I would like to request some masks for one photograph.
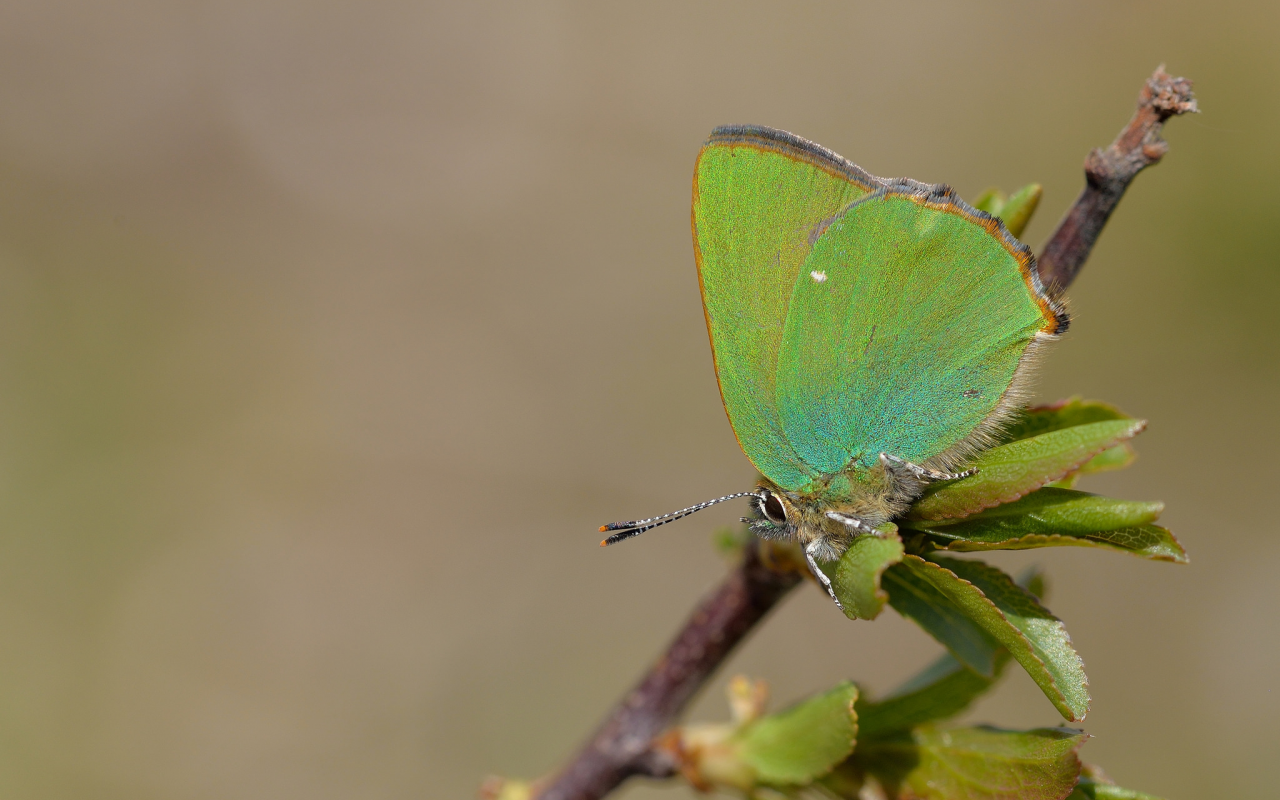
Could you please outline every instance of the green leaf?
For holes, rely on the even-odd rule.
[[[992,212],[1000,217],[1011,234],[1016,237],[1021,237],[1023,231],[1038,207],[1042,194],[1042,187],[1038,184],[1029,184],[1016,192],[1005,200],[1001,209],[997,212]]]
[[[1098,546],[1134,554],[1150,559],[1178,563],[1189,563],[1189,558],[1175,536],[1166,528],[1154,524],[1139,527],[1099,532],[1085,536],[1051,534],[1047,535],[1027,535],[1011,540],[988,544],[972,541],[957,541],[948,543],[940,549],[951,552],[980,552],[994,550],[1018,550],[1062,546]]]
[[[1016,550],[1055,546],[1098,546],[1121,550],[1152,559],[1184,563],[1188,560],[1184,549],[1168,530],[1151,524],[1163,510],[1163,503],[1123,501],[1066,489],[1045,487],[1015,501],[957,520],[905,522],[909,528],[929,533],[938,547],[952,551]]]
[[[1027,224],[1038,206],[1042,193],[1042,187],[1038,184],[1029,184],[1008,197],[997,188],[987,188],[970,203],[974,208],[1000,218],[1013,236],[1020,237]]]
[[[890,524],[879,528],[879,535],[857,536],[837,562],[821,565],[822,570],[831,578],[834,591],[844,608],[844,613],[851,619],[875,619],[882,610],[888,596],[881,586],[881,576],[888,567],[901,561],[904,553],[904,546],[898,535],[896,526]]]
[[[1079,476],[1122,469],[1131,465],[1136,458],[1136,453],[1130,442],[1126,442],[1104,451],[1088,461],[1078,469],[1063,478],[1046,485],[1059,488],[1073,488],[1076,480]]]
[[[741,555],[743,549],[753,534],[743,525],[734,527],[728,526],[718,528],[712,533],[713,547],[723,556],[729,558],[735,558]]]
[[[853,684],[846,682],[823,694],[810,698],[783,712],[763,717],[745,726],[733,736],[731,743],[741,761],[752,769],[759,782],[778,785],[806,785],[823,775],[849,756],[854,747],[858,729],[854,705],[859,692]]]
[[[1122,788],[1113,784],[1102,782],[1086,777],[1081,777],[1079,782],[1075,789],[1065,800],[1162,800],[1161,798],[1148,794]]]
[[[949,654],[945,654],[923,671],[887,697],[874,701],[860,696],[855,706],[859,727],[859,738],[862,743],[958,714],[989,689],[998,678],[1008,660],[1008,653],[1002,649],[996,655],[993,677],[985,677],[966,667]]]
[[[914,528],[952,539],[973,539],[977,541],[1000,541],[1031,533],[1057,533],[1082,536],[1098,531],[1146,525],[1156,520],[1165,506],[1159,502],[1123,501],[1074,490],[1046,487],[1031,493],[1017,500],[959,519],[913,521],[906,524]]]
[[[944,654],[923,670],[909,679],[884,698],[873,701],[861,693],[855,707],[858,718],[860,741],[884,736],[925,723],[947,718],[958,714],[989,689],[1000,676],[1009,658],[1008,652],[1002,648],[995,650],[993,676],[983,676],[963,665],[950,654]],[[1042,597],[1045,590],[1043,572],[1032,566],[1019,577],[1018,584],[1038,598]]]
[[[911,508],[908,516],[913,519],[934,520],[966,516],[1019,498],[1072,472],[1098,454],[1136,435],[1145,427],[1145,421],[1123,419],[1095,422],[1051,431],[995,447],[980,454],[970,465],[979,469],[978,473],[967,478],[936,485],[926,492]]]
[[[1016,581],[1018,585],[1034,596],[1039,601],[1043,603],[1047,591],[1046,580],[1043,572],[1039,567],[1032,565],[1023,571]]]
[[[998,216],[1004,205],[1006,197],[998,188],[990,187],[982,192],[970,203],[974,208],[985,212],[994,216]]]
[[[904,562],[892,566],[883,575],[882,582],[889,595],[889,604],[900,614],[914,621],[941,644],[960,662],[980,675],[992,680],[996,675],[999,642],[968,616],[965,610],[940,590],[913,566],[917,562],[925,563],[917,556],[906,556]]]
[[[875,776],[886,788],[890,797],[910,797],[919,800],[1061,800],[1076,784],[1082,766],[1076,752],[1088,736],[1076,730],[1055,728],[1020,731],[1004,730],[985,726],[947,730],[924,727],[898,738],[876,741],[861,747],[847,768]]]
[[[929,561],[908,554],[900,566],[932,586],[958,609],[968,621],[1008,650],[1010,654],[1024,668],[1062,715],[1069,721],[1082,720],[1089,706],[1087,682],[1082,663],[1062,623],[1003,572],[982,562],[935,556]]]
[[[1052,404],[1019,409],[1014,415],[1000,438],[1001,443],[1023,439],[1049,432],[1096,422],[1134,418],[1112,405],[1097,401],[1085,401],[1077,395]]]
[[[1022,439],[1052,431],[1095,422],[1133,418],[1114,406],[1097,401],[1087,401],[1077,396],[1049,405],[1038,406],[1021,409],[1014,416],[1000,439],[1002,443]],[[1099,454],[1075,471],[1050,484],[1062,488],[1072,488],[1075,478],[1080,475],[1125,468],[1137,457],[1130,443],[1122,443]]]
[[[1124,443],[1104,451],[1083,465],[1075,474],[1092,474],[1107,471],[1122,469],[1130,465],[1135,460],[1136,455],[1131,444]]]

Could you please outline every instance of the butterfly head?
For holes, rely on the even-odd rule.
[[[772,539],[790,538],[801,519],[800,509],[796,502],[785,493],[761,486],[752,497],[751,505],[755,515],[742,518],[748,524],[752,531],[763,538]]]
[[[790,540],[809,546],[814,542],[821,560],[832,560],[839,557],[851,537],[849,528],[828,514],[833,506],[824,499],[781,490],[771,486],[761,486],[751,500],[754,515],[743,519],[753,533],[763,539]]]

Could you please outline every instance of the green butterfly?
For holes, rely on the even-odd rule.
[[[609,545],[726,500],[751,496],[754,515],[747,520],[757,536],[800,541],[813,573],[830,590],[830,583],[815,562],[839,558],[854,537],[875,534],[876,528],[905,510],[930,482],[965,477],[964,463],[988,445],[1023,399],[1026,380],[1042,347],[1067,328],[1069,318],[1039,282],[1034,256],[999,220],[962,202],[948,186],[878,178],[821,146],[777,129],[728,125],[714,130],[698,156],[693,184],[692,229],[702,297],[723,404],[741,448],[762,476],[757,487],[665,515],[603,526]]]

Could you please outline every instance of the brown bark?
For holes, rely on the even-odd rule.
[[[541,800],[583,800],[602,797],[630,776],[669,777],[678,769],[663,750],[651,748],[653,740],[676,721],[683,709],[739,642],[803,578],[794,564],[767,563],[772,548],[753,539],[744,550],[744,557],[715,591],[701,602],[678,635],[641,681],[622,699],[568,766],[536,795]]]
[[[1147,81],[1139,95],[1137,109],[1128,124],[1107,149],[1095,148],[1085,159],[1086,186],[1044,246],[1038,260],[1040,277],[1050,293],[1059,294],[1072,282],[1088,257],[1102,229],[1132,180],[1144,168],[1159,161],[1168,150],[1168,144],[1160,136],[1164,122],[1171,116],[1198,111],[1189,79],[1169,77],[1161,65]]]

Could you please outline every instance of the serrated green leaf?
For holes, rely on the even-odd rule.
[[[1023,408],[1016,411],[1000,438],[1001,444],[1075,426],[1097,422],[1134,418],[1112,405],[1098,401],[1087,401],[1078,396],[1072,397],[1052,404]]]
[[[1056,533],[1074,535],[1086,535],[1096,531],[1141,526],[1156,521],[1165,506],[1159,502],[1124,501],[1074,490],[1046,487],[1033,492],[1017,500],[957,519],[911,521],[906,524],[915,529],[952,539],[972,539],[976,541],[996,541],[1032,533]]]
[[[1156,796],[1123,788],[1110,783],[1098,781],[1087,777],[1081,777],[1077,786],[1071,795],[1069,795],[1068,800],[1118,800],[1164,800]]]
[[[1077,783],[1081,765],[1076,751],[1088,736],[1078,731],[1058,728],[1014,731],[985,727],[940,730],[926,726],[899,738],[876,741],[860,747],[850,764],[841,768],[875,776],[892,797],[910,797],[919,800],[1059,800],[1067,795]]]
[[[1030,647],[1030,654],[1024,655],[1021,649],[1023,642],[1014,636],[1002,636],[999,628],[989,631],[1009,650],[1012,657],[1022,665],[1060,711],[1069,710],[1076,716],[1063,715],[1072,722],[1083,719],[1089,707],[1088,681],[1081,658],[1075,650],[1063,623],[1044,607],[1035,595],[1016,583],[1012,578],[997,568],[980,561],[934,556],[931,560],[934,565],[943,567],[982,593],[991,605],[976,604],[981,615],[992,607],[1016,630]],[[1037,661],[1042,664],[1045,672],[1031,672]],[[966,591],[953,586],[953,591],[966,597],[970,596]]]
[[[875,619],[882,610],[888,596],[881,586],[881,576],[888,567],[902,560],[904,548],[895,526],[890,524],[882,527],[877,534],[856,537],[838,561],[821,565],[822,570],[831,578],[833,590],[843,606],[845,615],[852,619]]]
[[[1075,474],[1091,474],[1122,469],[1130,465],[1136,458],[1136,454],[1131,444],[1124,443],[1104,451],[1087,462]]]
[[[1064,625],[1027,592],[1002,571],[983,562],[935,556],[928,561],[908,555],[901,564],[926,580],[963,610],[969,620],[1006,648],[1037,684],[1066,720],[1073,721],[1082,720],[1089,707],[1088,684],[1081,659],[1072,646]]]
[[[731,743],[738,756],[755,774],[759,782],[776,785],[806,785],[823,775],[849,756],[854,747],[858,729],[854,707],[858,694],[857,687],[846,682],[827,692],[808,699],[785,711],[763,717],[745,726],[733,736]]]
[[[1042,194],[1042,187],[1038,184],[1029,184],[1007,198],[998,212],[993,212],[1000,217],[1011,234],[1016,237],[1021,237],[1023,231],[1038,207]]]
[[[1001,438],[1002,443],[1078,425],[1101,421],[1133,418],[1112,405],[1096,401],[1087,401],[1077,396],[1054,404],[1023,409],[1017,413]],[[1125,468],[1134,461],[1136,455],[1130,443],[1122,443],[1095,456],[1077,470],[1050,484],[1062,488],[1072,488],[1077,476]]]
[[[914,621],[947,648],[962,663],[980,675],[994,678],[999,651],[1003,645],[1030,675],[1063,716],[1070,720],[1082,719],[1088,708],[1087,680],[1080,661],[1061,622],[1041,606],[1037,600],[1000,571],[979,562],[934,557],[935,563],[908,554],[903,561],[887,570],[882,580],[895,610]]]
[[[985,212],[994,216],[999,216],[1000,212],[1003,208],[1007,196],[996,187],[990,187],[985,190],[976,197],[971,203],[974,208]]]
[[[1091,459],[1080,467],[1057,481],[1052,482],[1046,485],[1058,488],[1073,488],[1078,477],[1085,475],[1122,469],[1131,465],[1136,459],[1136,453],[1131,443],[1126,442],[1104,451]]]
[[[944,654],[923,670],[906,681],[885,697],[874,701],[861,693],[855,707],[858,717],[860,741],[865,741],[926,723],[951,717],[961,712],[998,680],[1010,655],[1000,647],[995,653],[993,675],[989,677],[978,674],[959,662],[949,653]],[[1033,565],[1018,578],[1018,584],[1040,599],[1045,591],[1043,573]]]
[[[1011,502],[1072,472],[1096,455],[1134,436],[1144,428],[1145,421],[1122,419],[1082,424],[1012,441],[983,452],[970,465],[979,469],[976,475],[931,487],[910,509],[908,517],[915,520],[936,520],[968,516],[988,508]]]
[[[929,533],[938,548],[953,551],[1015,550],[1057,546],[1097,546],[1120,550],[1152,559],[1184,563],[1188,560],[1184,549],[1168,529],[1151,524],[1163,510],[1163,503],[1122,501],[1067,489],[1044,487],[1016,501],[957,520],[925,521],[906,523],[916,529]]]
[[[958,714],[995,683],[1008,660],[1008,653],[1001,648],[996,657],[994,676],[985,677],[967,668],[949,654],[944,654],[924,671],[889,696],[875,701],[861,696],[855,706],[858,718],[860,742],[865,743],[870,740]]]
[[[1151,559],[1177,563],[1189,563],[1189,557],[1170,530],[1156,525],[1145,526],[1093,533],[1087,536],[1061,535],[1028,535],[1002,542],[988,544],[970,541],[956,541],[948,543],[940,549],[951,552],[981,552],[995,550],[1019,550],[1061,546],[1095,546],[1118,550]]]
[[[1001,649],[998,641],[972,620],[964,609],[908,564],[923,561],[915,556],[906,556],[904,561],[889,568],[882,577],[882,583],[889,595],[889,604],[900,614],[914,621],[941,644],[960,662],[981,676],[992,680],[996,676],[998,655]]]

